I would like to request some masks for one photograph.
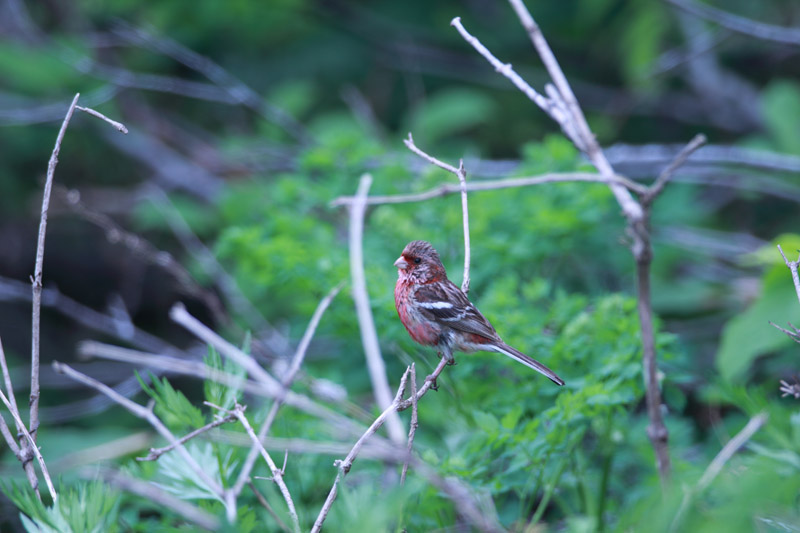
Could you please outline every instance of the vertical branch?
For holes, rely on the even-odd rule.
[[[668,432],[663,420],[661,408],[661,396],[657,373],[655,338],[652,315],[650,284],[650,268],[652,260],[652,251],[649,239],[642,246],[641,252],[636,256],[637,288],[637,306],[640,322],[641,335],[643,348],[643,368],[645,387],[647,411],[650,422],[647,428],[647,434],[655,450],[657,466],[661,482],[665,484],[669,476],[671,467],[668,449]]]
[[[350,208],[349,241],[350,253],[350,262],[353,296],[355,303],[365,355],[376,401],[379,407],[384,411],[392,404],[392,400],[383,359],[381,354],[369,300],[364,269],[362,240],[367,196],[373,178],[368,174],[364,174],[361,178],[355,199]],[[392,411],[388,416],[387,429],[393,442],[398,443],[404,441],[404,433],[399,416]]]
[[[464,267],[464,271],[462,285],[461,289],[464,294],[468,294],[470,287],[470,275],[471,249],[470,242],[469,221],[468,202],[466,180],[466,171],[463,164],[463,159],[460,159],[458,168],[456,174],[459,180],[461,189],[462,213],[465,246]]]
[[[39,415],[38,411],[40,394],[39,372],[40,362],[40,320],[44,249],[49,206],[55,169],[57,165],[62,142],[68,125],[74,113],[80,95],[78,93],[74,97],[60,128],[53,151],[49,160],[43,196],[34,273],[32,280],[32,334],[31,357],[30,423],[30,432],[34,443],[36,438],[39,425]]]
[[[416,431],[418,427],[418,406],[417,397],[416,376],[415,365],[413,362],[410,368],[410,385],[411,393],[410,398],[412,402],[412,412],[409,429],[407,448],[408,455],[404,461],[400,480],[400,484],[403,485],[407,474],[412,449]]]
[[[411,133],[409,133],[408,138],[404,140],[404,144],[413,152],[430,163],[456,175],[459,181],[462,204],[462,213],[464,233],[465,251],[465,259],[463,279],[461,289],[464,294],[468,294],[470,286],[470,272],[471,252],[469,228],[469,220],[467,190],[466,177],[466,170],[463,164],[463,159],[460,159],[458,168],[448,164],[430,155],[419,148],[415,144]]]

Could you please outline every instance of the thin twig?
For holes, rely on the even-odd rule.
[[[780,245],[777,246],[783,258],[786,265],[790,270],[798,298],[800,302],[800,277],[798,274],[798,265],[800,265],[800,256],[797,261],[789,261],[782,249]]]
[[[687,0],[665,0],[669,3],[695,16],[715,23],[732,31],[764,40],[797,46],[800,45],[800,29],[783,27],[759,22],[724,11],[706,4],[701,4]]]
[[[58,162],[58,158],[67,127],[71,119],[80,96],[78,92],[73,99],[60,128],[48,165],[43,195],[34,272],[32,280],[32,334],[30,412],[30,431],[35,443],[39,422],[39,415],[38,411],[40,392],[39,376],[40,358],[40,320],[44,249],[50,198],[55,170]]]
[[[702,134],[697,134],[674,158],[661,172],[653,184],[642,197],[643,204],[651,204],[658,196],[662,191],[677,169],[684,165],[690,156],[707,142],[706,136]]]
[[[392,403],[385,365],[380,348],[370,305],[363,260],[363,233],[366,204],[365,200],[372,182],[372,177],[367,173],[361,177],[354,203],[350,205],[349,239],[350,265],[352,284],[352,293],[356,309],[364,352],[376,402],[382,410],[386,410]],[[404,432],[398,414],[389,412],[387,427],[391,440],[397,443],[404,441]]]
[[[96,117],[108,123],[120,132],[124,134],[129,133],[125,125],[117,121],[113,120],[109,118],[103,114],[93,109],[81,106],[76,106],[74,108]]]
[[[288,510],[293,521],[294,529],[295,533],[300,533],[300,528],[299,521],[293,500],[284,480],[282,471],[278,468],[269,454],[259,440],[252,427],[244,414],[244,407],[238,404],[231,411],[206,401],[205,404],[236,417],[240,422],[268,465],[272,474],[272,479],[278,487],[286,502]],[[233,516],[229,516],[229,521],[233,522],[235,518],[235,509],[233,509]]]
[[[464,270],[462,285],[461,289],[464,294],[468,294],[470,285],[470,259],[471,253],[469,223],[467,187],[466,178],[466,170],[463,163],[463,159],[459,159],[459,165],[457,168],[445,163],[421,150],[415,144],[411,133],[409,133],[407,139],[403,141],[407,147],[413,152],[429,162],[454,174],[459,181],[462,204],[462,215],[465,247]]]
[[[768,413],[762,412],[750,419],[743,429],[730,440],[725,445],[710,463],[697,483],[695,487],[689,489],[685,492],[680,506],[670,527],[670,531],[677,531],[685,513],[694,498],[708,487],[719,474],[727,463],[750,439],[768,420]]]
[[[285,401],[291,385],[301,367],[311,341],[324,313],[343,286],[344,281],[335,287],[321,300],[316,309],[297,348],[289,368],[281,380],[281,389],[275,397],[264,422],[259,429],[258,438],[258,443],[262,443],[269,431],[277,415],[278,411]],[[248,479],[260,451],[254,442],[232,489],[235,494],[241,492],[243,485]]]
[[[54,503],[58,498],[43,457],[40,452],[31,434],[27,429],[17,412],[12,407],[8,399],[2,391],[0,391],[0,399],[8,409],[25,438],[27,439],[32,450],[40,465],[41,470],[51,496]]]
[[[203,529],[211,531],[220,531],[220,525],[219,520],[211,514],[169,493],[152,483],[143,481],[126,475],[119,471],[93,467],[81,470],[82,477],[95,480],[98,476],[110,485],[140,496],[146,500],[163,506],[179,514]]]
[[[176,446],[184,444],[193,438],[198,436],[212,429],[229,422],[236,420],[235,415],[229,415],[226,417],[221,417],[202,427],[194,430],[175,441],[164,447],[158,448],[151,448],[148,455],[144,457],[137,457],[136,461],[155,461],[162,455],[175,448]]]
[[[409,460],[412,451],[414,438],[418,427],[418,402],[417,397],[416,374],[415,365],[413,362],[410,368],[410,383],[412,406],[412,412],[409,429],[407,448],[408,456],[404,461],[400,479],[400,484],[403,485],[406,478],[409,464]]]
[[[268,502],[261,492],[257,489],[251,480],[248,480],[247,484],[256,497],[258,501],[268,512],[273,518],[281,529],[284,531],[291,532],[291,529],[283,521],[278,515]]]
[[[548,183],[571,182],[587,182],[607,184],[617,183],[637,193],[642,193],[646,192],[646,187],[619,175],[615,175],[610,179],[600,174],[581,172],[574,172],[570,173],[549,173],[531,177],[509,178],[494,180],[471,181],[466,184],[467,191],[471,192],[524,187]],[[420,193],[376,196],[371,196],[366,199],[367,205],[374,205],[408,203],[420,202],[461,192],[461,186],[447,183]],[[351,205],[356,199],[352,196],[342,196],[333,200],[330,205],[334,207],[345,205]]]
[[[784,380],[780,380],[780,386],[779,391],[782,393],[781,397],[792,396],[796,399],[800,399],[800,383],[795,382],[791,384]]]
[[[311,533],[317,533],[321,530],[322,525],[328,514],[336,498],[340,481],[348,473],[364,442],[378,430],[391,414],[397,412],[397,407],[404,392],[410,372],[410,367],[404,372],[394,399],[388,407],[379,415],[368,429],[354,445],[344,460],[338,460],[334,463],[338,468],[338,472],[333,485],[319,514],[311,530]]]

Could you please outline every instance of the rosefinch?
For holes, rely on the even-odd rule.
[[[546,376],[558,385],[564,385],[564,381],[544,365],[503,342],[489,322],[458,287],[448,279],[438,254],[431,244],[425,241],[411,241],[394,264],[398,269],[398,279],[395,289],[395,302],[400,319],[414,341],[424,345],[435,346],[440,355],[453,362],[453,352],[493,351],[506,355]]]

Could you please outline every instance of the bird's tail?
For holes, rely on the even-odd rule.
[[[559,386],[563,386],[565,382],[551,370],[546,366],[516,349],[506,344],[503,343],[493,346],[494,350],[508,356],[530,368],[534,369],[548,378]]]

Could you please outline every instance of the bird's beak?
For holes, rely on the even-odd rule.
[[[403,256],[400,256],[394,263],[394,264],[398,269],[405,270],[407,269],[408,265],[407,261],[405,260]]]

